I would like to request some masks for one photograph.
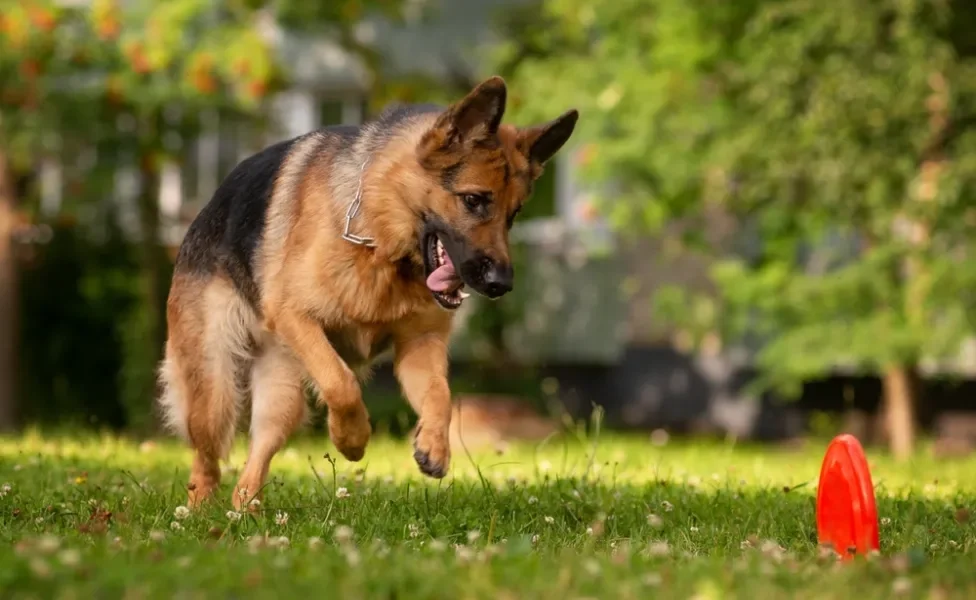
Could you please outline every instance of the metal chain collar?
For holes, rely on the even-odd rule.
[[[358,236],[350,232],[351,222],[357,215],[362,204],[363,184],[364,173],[366,168],[370,161],[368,156],[361,166],[359,180],[357,190],[353,200],[348,207],[345,219],[345,225],[342,238],[347,241],[354,244],[370,247],[375,247],[374,238]]]

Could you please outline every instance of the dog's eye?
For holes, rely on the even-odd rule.
[[[488,205],[490,201],[487,195],[483,194],[467,193],[469,194],[462,194],[461,199],[467,209],[471,211],[477,211]]]

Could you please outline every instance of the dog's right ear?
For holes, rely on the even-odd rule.
[[[506,84],[501,77],[496,76],[488,79],[480,84],[461,100],[450,107],[440,116],[435,124],[423,137],[418,149],[422,158],[437,152],[496,135],[505,110],[507,91]]]

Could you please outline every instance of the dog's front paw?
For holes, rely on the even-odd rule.
[[[421,422],[417,427],[414,445],[414,457],[420,469],[424,474],[434,478],[443,478],[447,473],[450,461],[450,444],[447,432],[432,428],[425,428]]]
[[[348,411],[329,410],[328,418],[329,434],[333,443],[346,459],[355,462],[362,459],[371,434],[371,428],[367,410],[361,402],[358,406]]]

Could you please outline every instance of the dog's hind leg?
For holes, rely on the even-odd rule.
[[[272,458],[283,446],[291,434],[304,423],[307,413],[303,384],[305,374],[299,361],[284,346],[270,339],[265,347],[255,358],[251,373],[252,377],[251,383],[252,403],[250,433],[250,448],[246,466],[234,491],[233,503],[237,511],[252,506],[252,501],[261,499],[264,485]]]
[[[239,374],[247,359],[250,312],[227,281],[178,274],[174,279],[168,304],[168,322],[169,336],[161,375],[165,389],[161,402],[168,424],[187,439],[194,451],[194,455],[188,489],[189,504],[194,507],[210,497],[220,482],[219,459],[228,457],[237,423],[242,393]]]

